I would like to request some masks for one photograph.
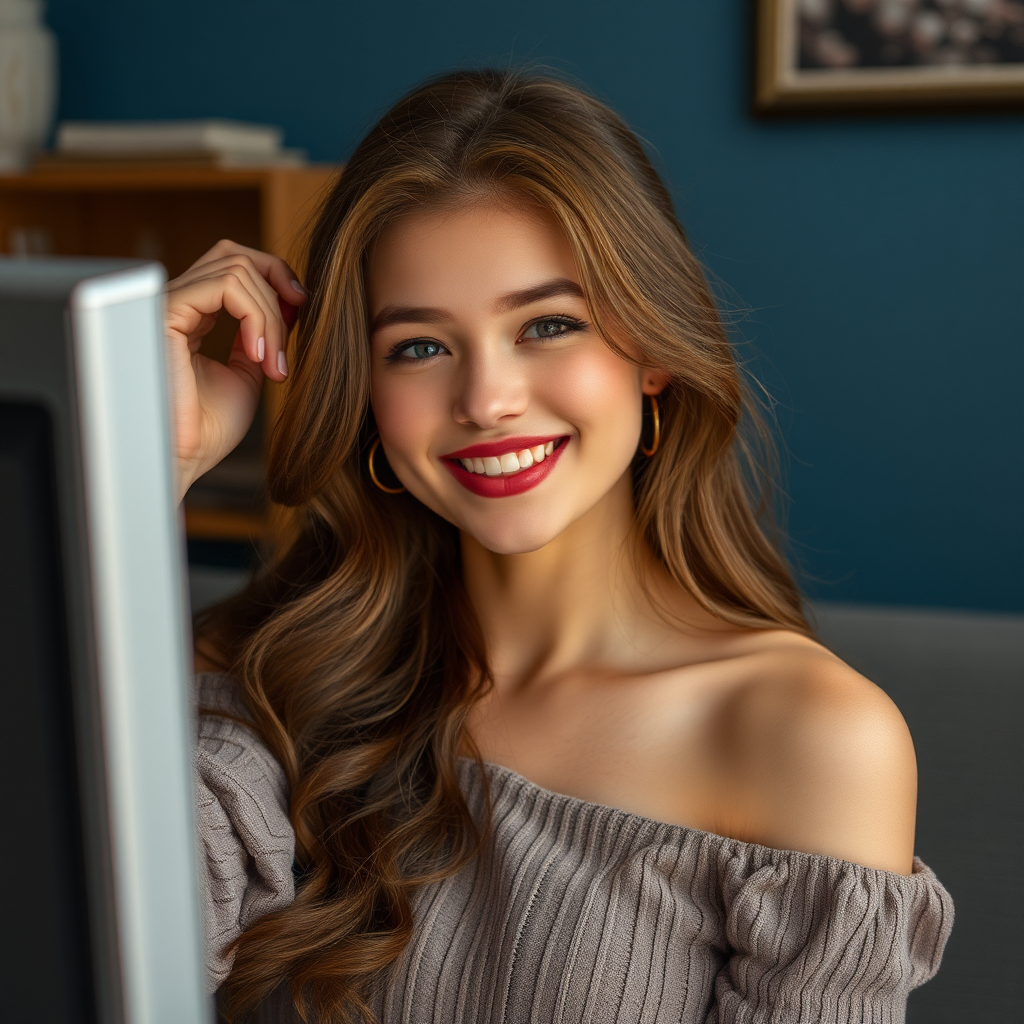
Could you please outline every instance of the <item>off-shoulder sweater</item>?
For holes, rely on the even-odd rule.
[[[935,974],[953,921],[952,899],[931,870],[916,856],[907,876],[820,855],[774,849],[652,819],[545,790],[506,767],[461,760],[460,780],[473,814],[483,814],[484,786],[490,787],[493,809],[487,849],[458,874],[419,890],[413,898],[414,936],[372,1004],[382,1024],[589,1023],[597,1024],[734,1024],[904,1021],[907,994]],[[283,770],[252,731],[234,720],[205,715],[199,719],[196,783],[209,988],[214,991],[231,969],[223,947],[262,914],[287,906],[294,897],[292,832]],[[199,705],[246,715],[232,680],[224,675],[197,676]],[[260,1008],[260,1024],[291,1024],[299,1019],[283,992]]]

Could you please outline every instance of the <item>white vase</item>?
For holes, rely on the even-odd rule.
[[[35,152],[41,149],[49,133],[55,111],[57,92],[56,38],[42,22],[43,0],[0,0],[0,172],[22,169],[30,163]]]

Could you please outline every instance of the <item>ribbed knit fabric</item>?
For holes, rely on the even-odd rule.
[[[249,729],[230,719],[205,715],[199,718],[194,777],[202,904],[208,989],[213,992],[229,973],[231,963],[222,953],[224,946],[260,916],[288,905],[294,899],[294,834],[287,812],[285,773],[277,761]],[[243,718],[249,717],[232,678],[219,674],[196,675],[196,693],[200,708],[225,711]]]
[[[781,851],[651,819],[544,790],[503,766],[487,765],[485,775],[466,759],[460,763],[461,782],[474,814],[482,815],[484,786],[489,784],[493,802],[492,834],[486,851],[456,876],[421,890],[414,899],[415,935],[374,1004],[381,1024],[588,1023],[599,1024],[733,1024],[903,1021],[907,993],[935,974],[953,921],[952,899],[928,867],[916,857],[909,877],[824,856]],[[207,947],[211,990],[230,970],[219,950],[261,913],[286,905],[293,898],[286,796],[280,769],[250,731],[234,722],[207,717],[201,721],[198,765],[199,827],[207,864],[206,920],[213,923]],[[199,676],[201,704],[239,709],[227,677]],[[291,1024],[298,1019],[283,995],[262,1007],[259,1024]]]

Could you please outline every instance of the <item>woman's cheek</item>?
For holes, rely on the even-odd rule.
[[[384,446],[392,460],[413,464],[428,451],[444,411],[443,396],[436,385],[423,374],[411,374],[400,376],[396,375],[390,379],[374,382],[371,387],[371,401],[376,422]]]
[[[632,430],[638,434],[640,421],[640,393],[638,368],[622,359],[601,343],[566,352],[564,358],[541,375],[540,385],[546,393],[548,408],[581,430],[581,440],[606,438],[629,435]]]

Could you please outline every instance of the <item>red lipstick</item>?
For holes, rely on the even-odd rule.
[[[518,452],[526,448],[532,448],[550,441],[558,441],[565,435],[536,435],[504,438],[496,441],[476,444],[442,456],[445,459],[474,458],[496,457],[509,452]]]
[[[473,493],[485,497],[503,497],[516,495],[531,489],[541,483],[551,471],[569,443],[569,437],[563,435],[509,438],[499,441],[474,445],[442,457],[445,466],[460,483]],[[541,462],[511,475],[488,476],[467,471],[458,460],[462,458],[485,458],[536,446],[550,441],[556,442],[553,452]]]

